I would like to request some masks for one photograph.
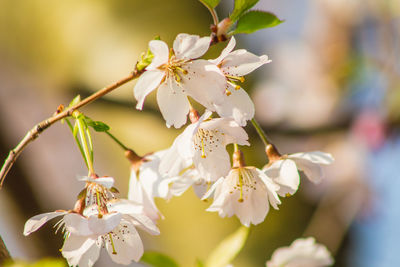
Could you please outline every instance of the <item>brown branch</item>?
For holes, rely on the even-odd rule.
[[[3,263],[8,260],[11,260],[11,257],[8,250],[7,249],[3,240],[1,236],[0,237],[0,265],[1,267]]]
[[[10,150],[10,151],[0,171],[0,189],[2,188],[4,180],[7,174],[11,168],[18,157],[27,145],[36,139],[39,135],[42,132],[56,122],[62,119],[72,115],[72,112],[94,101],[117,88],[130,81],[137,78],[141,75],[143,71],[136,70],[128,76],[111,85],[104,88],[89,96],[81,101],[75,105],[61,112],[57,113],[45,120],[35,125],[25,136],[14,149]]]

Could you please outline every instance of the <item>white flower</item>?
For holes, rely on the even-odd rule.
[[[206,60],[199,59],[193,60],[201,56],[208,50],[211,39],[208,37],[200,37],[195,35],[179,34],[176,38],[173,45],[173,52],[171,55],[166,43],[159,40],[153,40],[149,42],[149,47],[154,56],[151,64],[147,67],[145,72],[140,77],[134,89],[134,94],[137,101],[137,109],[142,109],[145,98],[149,93],[158,88],[157,95],[157,100],[159,107],[168,127],[172,125],[177,128],[185,124],[190,107],[187,97],[188,95],[204,106],[210,109],[214,109],[214,104],[222,102],[225,91],[225,78],[218,67]]]
[[[188,189],[192,186],[197,197],[202,198],[206,192],[211,182],[201,177],[198,171],[192,166],[187,169],[188,170],[183,170],[179,176],[171,178],[169,181],[169,196],[180,196]]]
[[[193,164],[201,176],[207,181],[213,182],[220,177],[227,175],[230,169],[230,158],[225,147],[231,143],[236,143],[240,145],[249,145],[247,140],[248,136],[244,129],[237,124],[233,119],[227,118],[220,118],[204,121],[212,115],[211,111],[206,111],[197,122],[190,125],[177,137],[171,147],[161,159],[160,168],[160,172],[171,177],[179,176],[181,171],[187,168]]]
[[[58,223],[58,228],[63,227],[67,234],[62,250],[62,254],[67,260],[70,266],[88,267],[92,266],[98,259],[101,247],[104,245],[113,261],[117,263],[126,265],[134,261],[139,261],[143,253],[143,244],[135,227],[139,227],[154,235],[159,234],[159,230],[154,224],[151,219],[141,213],[142,207],[128,200],[111,200],[106,203],[106,213],[98,212],[105,208],[94,205],[86,207],[82,214],[59,211],[42,214],[33,217],[26,222],[24,231],[24,235],[28,235],[38,229],[49,220],[58,216],[64,216],[62,220]]]
[[[271,179],[264,174],[264,172],[254,167],[238,167],[236,168],[232,168],[228,175],[217,180],[203,198],[207,198],[214,193],[214,200],[212,204],[207,210],[213,212],[213,211],[218,212],[221,217],[229,217],[236,215],[242,224],[248,227],[251,223],[255,225],[263,222],[269,210],[269,204],[276,209],[278,209],[277,205],[281,203],[276,192],[279,188]]]
[[[165,198],[169,195],[168,179],[164,179],[158,171],[161,157],[165,154],[165,150],[151,154],[145,157],[144,161],[139,168],[138,173],[132,168],[129,186],[128,199],[140,204],[143,205],[143,212],[154,221],[164,217],[163,216],[156,206],[154,199],[156,197]]]
[[[272,254],[271,260],[266,263],[266,267],[320,267],[331,266],[334,262],[329,252],[325,246],[320,244],[316,244],[313,236],[308,238],[301,238],[294,241],[289,247],[285,247],[279,248]]]
[[[244,81],[243,77],[263,65],[272,61],[265,55],[261,56],[257,56],[243,49],[232,51],[236,43],[235,38],[231,36],[231,39],[227,46],[216,60],[208,60],[219,67],[225,76],[226,80],[225,89],[226,87],[226,94],[223,101],[219,102],[215,106],[217,113],[222,117],[233,117],[237,123],[242,126],[246,125],[247,120],[251,120],[254,116],[255,111],[253,102],[248,95],[236,82],[240,81]]]
[[[300,176],[298,170],[303,171],[306,176],[314,183],[318,183],[322,180],[323,176],[321,165],[326,165],[331,164],[334,160],[331,154],[318,151],[314,151],[312,152],[306,152],[290,154],[281,156],[280,159],[274,161],[270,164],[264,167],[264,171],[268,177],[272,178],[274,182],[280,185],[280,189],[277,193],[281,196],[285,196],[288,194],[293,195],[297,190],[300,183]]]

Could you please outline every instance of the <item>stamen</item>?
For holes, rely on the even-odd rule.
[[[232,93],[227,89],[225,89],[225,92],[227,96],[231,95]]]
[[[245,80],[246,79],[242,76],[239,76],[225,75],[228,79],[230,79],[242,82],[242,84]]]
[[[239,175],[239,185],[238,185],[240,189],[240,195],[238,201],[238,202],[242,202],[244,201],[243,196],[243,178],[240,168],[238,173]]]
[[[114,243],[112,237],[111,233],[109,233],[110,242],[112,246],[112,250],[113,250],[112,254],[116,255],[117,253],[115,249]]]
[[[184,74],[186,74],[184,75],[188,74],[188,71],[184,69],[183,69],[180,67],[175,67],[176,69],[180,71]]]
[[[178,73],[174,72],[175,80],[179,83],[181,80],[181,78]]]
[[[201,146],[202,152],[201,156],[202,158],[206,158],[204,146],[204,142],[202,138],[201,141]]]

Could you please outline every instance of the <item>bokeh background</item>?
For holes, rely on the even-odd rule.
[[[337,160],[333,165],[325,168],[326,178],[321,185],[310,184],[304,176],[299,193],[284,199],[279,211],[271,210],[264,222],[253,228],[246,246],[233,263],[237,266],[264,266],[275,248],[288,245],[300,236],[313,236],[330,249],[336,260],[335,266],[370,267],[399,266],[400,213],[398,189],[400,185],[399,165],[400,161],[400,68],[399,64],[400,2],[396,0],[261,0],[255,8],[272,11],[286,21],[277,27],[260,31],[251,35],[237,35],[238,48],[244,48],[256,54],[266,54],[273,60],[249,76],[244,87],[251,95],[256,105],[256,117],[282,153],[317,150],[331,152]],[[171,44],[177,34],[183,32],[204,36],[210,33],[211,15],[197,0],[142,1],[110,0],[32,0],[26,1],[0,0],[0,152],[1,161],[33,125],[54,113],[59,104],[67,104],[77,93],[83,97],[126,76],[132,69],[141,52],[146,51],[148,42],[156,36]],[[24,222],[33,215],[54,210],[71,208],[83,185],[75,179],[87,172],[67,126],[58,123],[46,131],[25,150],[9,174],[0,193],[0,232],[13,258],[34,262],[44,257],[60,257],[61,235],[54,236],[51,222],[29,237],[22,236]],[[220,241],[240,225],[236,218],[220,219],[217,214],[204,211],[210,203],[199,201],[191,189],[181,197],[168,201],[156,200],[165,218],[159,224],[162,234],[156,238],[142,233],[146,249],[160,251],[174,258],[183,266],[192,266],[197,258],[204,260]],[[90,117],[111,125],[111,132],[140,154],[167,148],[181,130],[167,129],[152,95],[147,99],[143,113],[136,110],[132,91],[134,81],[81,110]],[[119,147],[102,134],[95,134],[95,168],[98,174],[114,176],[122,197],[127,195],[130,167]],[[247,163],[262,167],[266,162],[262,144],[250,125],[248,129],[252,146],[244,149]],[[233,0],[223,0],[217,10],[222,19],[232,10]],[[113,266],[104,250],[97,266]],[[218,44],[205,57],[215,58],[225,44]]]

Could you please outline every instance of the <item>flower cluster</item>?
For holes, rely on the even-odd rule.
[[[281,202],[280,197],[294,194],[300,185],[300,170],[313,182],[319,182],[322,177],[321,165],[332,164],[333,158],[329,153],[317,152],[300,153],[281,155],[272,144],[267,144],[266,149],[269,162],[262,170],[254,166],[247,166],[239,146],[249,146],[248,135],[243,127],[251,120],[254,124],[254,105],[248,94],[241,86],[245,76],[270,61],[267,56],[257,56],[243,49],[234,50],[236,42],[233,36],[218,58],[210,60],[200,59],[209,49],[211,38],[185,34],[178,34],[171,50],[162,40],[154,40],[149,43],[152,59],[142,73],[134,88],[134,95],[137,101],[137,109],[142,109],[146,97],[157,88],[157,103],[168,127],[173,126],[179,128],[186,124],[188,113],[191,122],[175,140],[170,148],[141,157],[128,148],[126,155],[132,165],[128,199],[119,199],[115,197],[114,179],[110,177],[99,177],[94,174],[92,159],[91,138],[86,139],[88,120],[92,125],[100,122],[93,122],[79,113],[75,116],[82,141],[79,145],[89,170],[89,177],[84,178],[86,185],[80,194],[74,208],[68,211],[60,210],[35,216],[26,222],[24,234],[29,235],[51,219],[62,216],[56,227],[64,232],[64,243],[61,252],[71,266],[90,267],[97,261],[101,247],[105,247],[114,262],[127,265],[134,261],[139,261],[143,253],[143,245],[136,228],[138,227],[153,235],[160,234],[156,224],[163,216],[156,206],[154,198],[158,197],[167,199],[181,195],[192,186],[200,199],[214,198],[207,211],[216,212],[222,217],[230,217],[236,215],[242,224],[248,227],[252,224],[261,224],[265,219],[271,206],[276,210]],[[188,98],[190,97],[206,108],[201,117],[191,105]],[[226,146],[234,145],[233,162]],[[213,113],[217,113],[220,117],[212,117]]]
[[[320,182],[322,175],[320,164],[331,164],[334,160],[330,154],[319,152],[298,153],[281,156],[277,151],[267,147],[269,162],[263,169],[245,165],[243,156],[237,148],[231,165],[231,157],[226,149],[226,145],[249,145],[248,136],[243,127],[254,117],[254,104],[246,92],[239,84],[244,81],[244,76],[270,61],[267,56],[257,56],[243,49],[233,50],[236,44],[233,36],[218,58],[211,60],[197,59],[206,52],[209,46],[209,38],[179,33],[174,42],[173,47],[169,52],[167,44],[158,40],[151,41],[148,46],[155,57],[135,86],[134,93],[138,102],[137,108],[141,109],[145,98],[151,91],[157,89],[157,102],[168,127],[172,125],[178,128],[185,124],[189,113],[192,122],[175,140],[170,148],[147,157],[139,170],[133,172],[130,189],[130,198],[144,205],[146,214],[155,219],[159,218],[159,212],[153,201],[154,197],[168,198],[179,195],[192,186],[200,199],[213,198],[213,202],[207,211],[218,212],[221,217],[237,216],[242,224],[246,226],[263,222],[269,210],[269,204],[276,210],[281,202],[279,196],[284,197],[295,193],[300,183],[300,170],[313,182]],[[188,95],[206,108],[201,118],[189,104]],[[214,111],[221,118],[211,118]]]
[[[134,261],[139,261],[143,253],[143,245],[140,237],[136,229],[137,226],[153,235],[158,235],[159,231],[157,227],[150,218],[143,213],[143,207],[129,200],[115,198],[112,188],[114,181],[111,177],[90,178],[86,177],[86,186],[83,192],[83,196],[77,201],[74,209],[69,211],[59,210],[34,216],[26,222],[24,230],[24,235],[28,235],[37,230],[48,221],[56,217],[62,216],[63,218],[55,225],[57,228],[56,233],[60,228],[64,233],[64,244],[61,251],[70,266],[88,267],[92,266],[97,260],[99,256],[101,247],[105,247],[112,260],[117,263],[126,265]]]

